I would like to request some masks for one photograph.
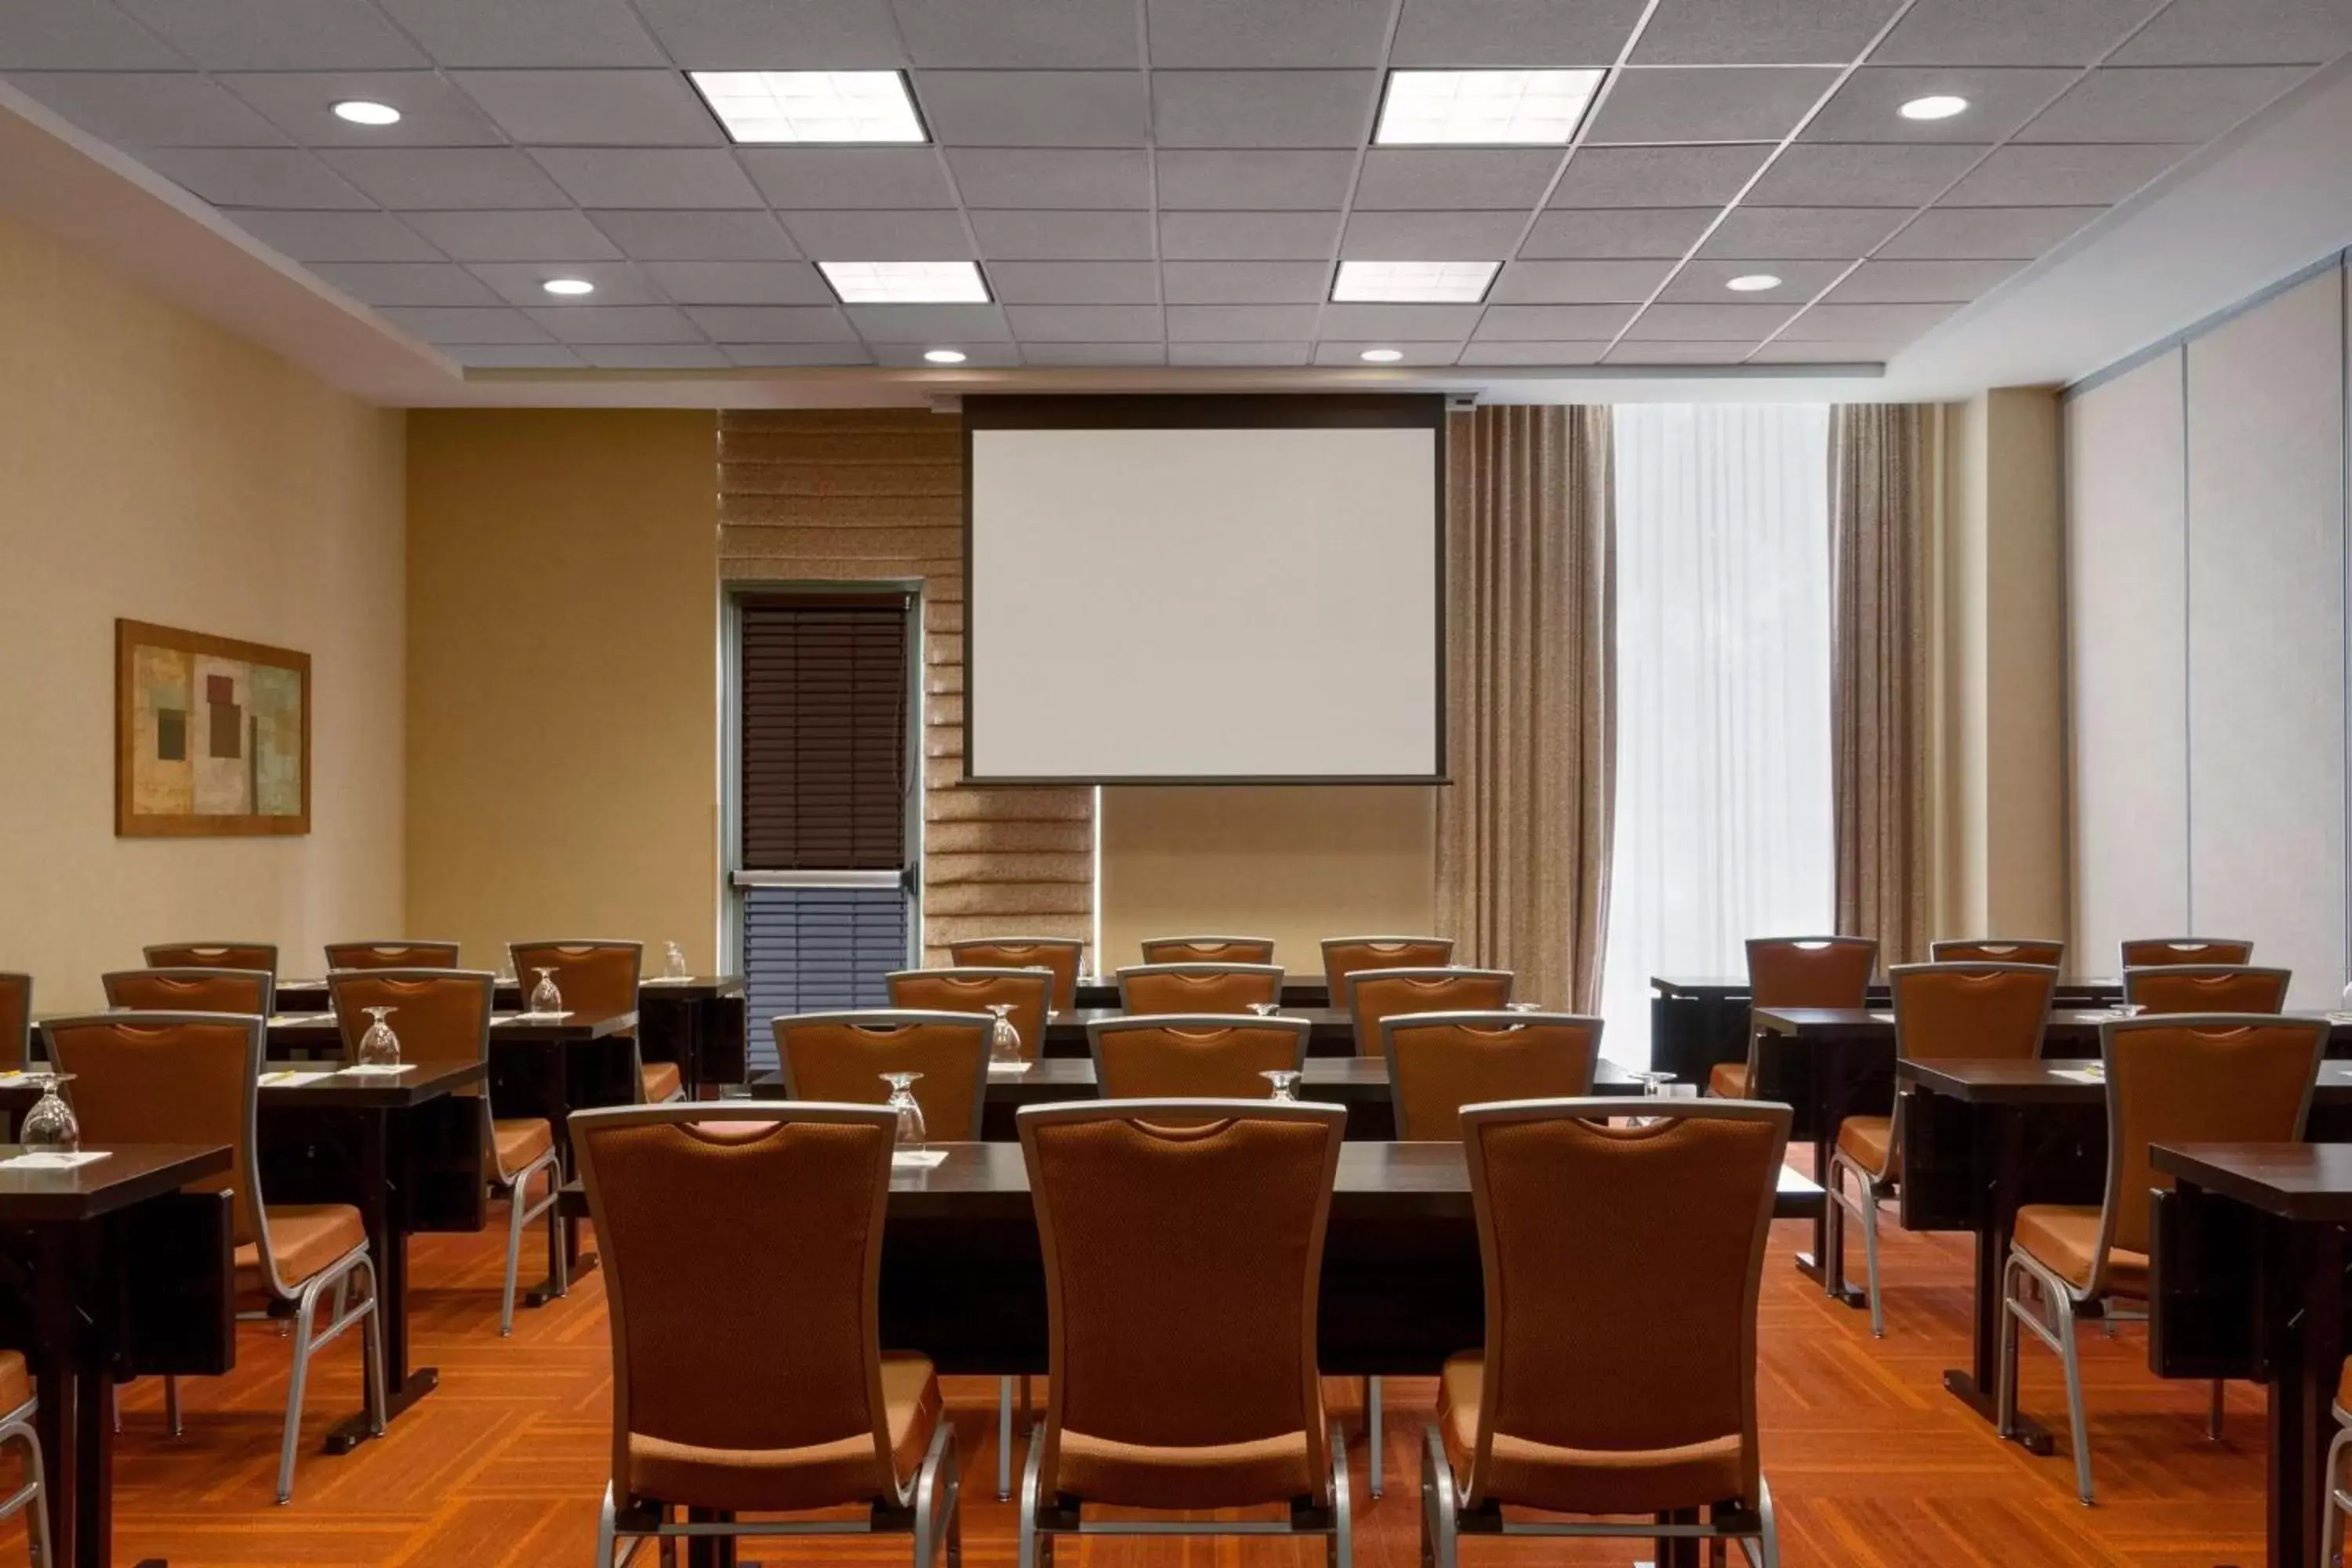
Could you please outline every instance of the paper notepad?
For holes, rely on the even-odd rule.
[[[341,1076],[353,1076],[369,1077],[398,1075],[412,1070],[412,1066],[407,1064],[354,1064],[340,1069]]]
[[[918,1151],[894,1151],[891,1163],[895,1169],[931,1169],[944,1163],[949,1155],[946,1150],[921,1150]]]
[[[70,1153],[41,1151],[26,1152],[0,1160],[0,1168],[30,1171],[74,1169],[109,1157],[108,1151],[88,1151]]]
[[[268,1027],[289,1027],[330,1025],[336,1021],[336,1016],[331,1012],[321,1013],[299,1013],[273,1015],[268,1021]]]
[[[297,1087],[317,1082],[333,1075],[333,1069],[303,1070],[294,1069],[283,1069],[262,1074],[258,1080],[261,1085],[272,1087]]]
[[[1017,1075],[1031,1070],[1035,1065],[1034,1061],[1024,1060],[1019,1062],[1001,1063],[992,1061],[988,1065],[987,1070],[991,1075],[1008,1074]]]
[[[498,1016],[493,1023],[501,1025],[523,1022],[544,1021],[570,1016],[569,1009],[549,1012],[538,1012],[527,1011]]]
[[[2098,1068],[2054,1068],[2053,1076],[2078,1082],[2095,1084],[2104,1083],[2104,1070]]]

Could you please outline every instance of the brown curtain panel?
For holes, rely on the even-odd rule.
[[[1437,910],[1442,932],[1456,938],[1456,962],[1515,970],[1517,997],[1584,1011],[1597,1005],[1608,900],[1614,756],[1613,502],[1610,411],[1606,406],[1496,406],[1448,416],[1448,785],[1438,792]]]
[[[1837,931],[1876,939],[1885,965],[1927,957],[1928,811],[1927,614],[1925,597],[1934,459],[1933,410],[1917,405],[1850,405],[1832,408],[1829,450],[1833,580],[1832,704]]]

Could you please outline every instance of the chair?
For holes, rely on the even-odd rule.
[[[657,1538],[666,1563],[679,1539],[909,1533],[914,1568],[932,1568],[943,1540],[950,1568],[961,1561],[956,1445],[930,1361],[919,1354],[880,1349],[877,1292],[896,1116],[881,1107],[729,1102],[582,1110],[572,1116],[572,1136],[606,1277],[614,1372],[611,1475],[602,1506],[596,1563],[615,1568],[621,1539]],[[738,1520],[738,1513],[796,1513],[862,1505],[863,1516],[828,1521]]]
[[[936,1012],[986,1013],[998,1005],[1010,1008],[1006,1017],[1019,1035],[1023,1058],[1034,1060],[1042,1054],[1043,1037],[1051,1009],[1052,978],[1033,969],[1000,967],[898,971],[884,977],[891,1007]]]
[[[1267,1071],[1303,1071],[1309,1027],[1307,1019],[1203,1015],[1140,1015],[1090,1021],[1087,1033],[1099,1097],[1108,1100],[1211,1099],[1243,1100],[1268,1098],[1272,1087],[1263,1076]]]
[[[228,968],[177,967],[110,972],[100,978],[110,1008],[144,1011],[221,1013],[268,1016],[274,1010],[274,978],[268,971]]]
[[[550,969],[566,1009],[593,1014],[612,1014],[636,1010],[642,959],[642,942],[614,940],[577,940],[509,943],[510,963],[526,1001],[536,983],[536,970]],[[641,1102],[655,1103],[682,1098],[682,1077],[677,1062],[647,1062],[639,1055],[636,1068]]]
[[[1348,973],[1343,1000],[1350,1016],[1358,1056],[1377,1056],[1381,1051],[1380,1026],[1387,1017],[1415,1013],[1503,1010],[1511,998],[1514,977],[1512,972],[1459,967],[1362,969]]]
[[[153,1142],[226,1145],[233,1152],[229,1173],[193,1183],[191,1190],[230,1194],[236,1285],[238,1299],[291,1313],[294,1322],[291,1373],[277,1482],[277,1501],[290,1500],[309,1365],[319,1352],[355,1324],[362,1330],[366,1417],[372,1433],[383,1433],[385,1409],[376,1276],[360,1212],[348,1205],[268,1205],[261,1192],[256,1133],[257,1082],[263,1061],[264,1023],[260,1017],[204,1014],[127,1013],[51,1020],[42,1026],[50,1059],[75,1079],[71,1099],[86,1141],[96,1145]],[[319,1302],[331,1289],[334,1300],[326,1329],[316,1328]],[[355,1304],[351,1298],[354,1279],[363,1288]]]
[[[353,942],[327,944],[324,951],[329,970],[436,969],[456,969],[459,963],[460,943],[454,942],[430,941],[394,941],[375,942]]]
[[[1749,939],[1746,944],[1751,1007],[1859,1007],[1864,1005],[1877,958],[1876,942],[1865,938],[1832,936]],[[1717,1063],[1710,1072],[1707,1089],[1717,1097],[1747,1100],[1756,1079],[1756,1030],[1751,1022],[1746,1063]]]
[[[1410,1015],[1388,1018],[1381,1026],[1381,1048],[1387,1066],[1399,1142],[1459,1142],[1461,1110],[1465,1105],[1507,1100],[1577,1098],[1591,1094],[1603,1025],[1600,1017],[1558,1014],[1474,1011]]]
[[[1323,939],[1321,946],[1328,996],[1333,1005],[1345,1005],[1347,974],[1361,970],[1396,968],[1429,968],[1452,964],[1454,943],[1450,937],[1366,936]]]
[[[2012,963],[2053,967],[2063,970],[2066,944],[2063,941],[2045,939],[2022,939],[2011,940],[1988,938],[1940,940],[1930,942],[1930,961],[1937,963]]]
[[[2352,1358],[2347,1358],[2330,1411],[2338,1426],[2326,1452],[2323,1472],[2327,1490],[2318,1568],[2336,1568],[2344,1552],[2346,1514],[2352,1510],[2352,1486],[2348,1486],[2342,1462],[2347,1447],[2352,1447]]]
[[[1192,963],[1266,964],[1274,963],[1275,939],[1254,937],[1213,935],[1146,939],[1139,945],[1145,964]]]
[[[2124,975],[2124,999],[2153,1014],[2275,1014],[2284,1010],[2292,975],[2287,969],[2218,963],[2210,964],[2168,964],[2127,969]]]
[[[2100,1206],[2029,1205],[2018,1210],[2003,1273],[1997,1387],[1999,1431],[2014,1435],[2019,1323],[2060,1354],[2063,1367],[2080,1501],[2093,1503],[2093,1483],[2076,1344],[2076,1321],[2084,1317],[2143,1317],[2150,1290],[2151,1189],[2170,1190],[2171,1179],[2150,1162],[2152,1144],[2300,1142],[2328,1034],[2326,1021],[2230,1015],[2170,1015],[2106,1022],[2101,1027],[2109,1134],[2105,1194]],[[2218,1433],[2221,1391],[2216,1381],[2211,1421]],[[2030,1280],[2039,1299],[2030,1302],[2019,1287]]]
[[[151,945],[142,949],[145,964],[151,968],[220,968],[267,971],[275,976],[278,968],[278,948],[273,943],[245,942],[188,942]]]
[[[2254,943],[2247,939],[2169,938],[2166,939],[2126,939],[2121,944],[2122,965],[2125,969],[2177,964],[2251,964]]]
[[[923,1075],[909,1089],[921,1110],[928,1136],[940,1142],[977,1142],[981,1139],[992,1019],[982,1013],[874,1009],[778,1016],[771,1021],[788,1099],[800,1101],[882,1105],[892,1092],[881,1078],[884,1073],[908,1071]]]
[[[1047,1282],[1050,1376],[1044,1427],[1030,1447],[1020,1497],[1018,1568],[1050,1564],[1055,1535],[1326,1534],[1332,1568],[1352,1568],[1350,1509],[1344,1448],[1326,1422],[1317,1354],[1317,1316],[1326,1226],[1346,1115],[1341,1107],[1248,1100],[1175,1100],[1024,1107],[1018,1118]],[[1285,1502],[1287,1521],[1085,1520],[1086,1504],[1192,1512]]]
[[[1206,962],[1156,963],[1121,968],[1118,973],[1121,1011],[1130,1014],[1247,1014],[1252,1004],[1277,1005],[1285,973],[1277,965]]]
[[[1757,1305],[1767,1236],[1792,1111],[1784,1105],[1675,1100],[1672,1114],[1633,1128],[1608,1122],[1618,1102],[1592,1098],[1471,1107],[1461,1117],[1485,1278],[1486,1344],[1446,1362],[1423,1459],[1423,1563],[1456,1568],[1460,1534],[1652,1537],[1661,1542],[1738,1539],[1753,1563],[1774,1568],[1780,1558],[1771,1496],[1760,1468],[1756,1394]],[[1571,1522],[1505,1518],[1504,1508],[1591,1515],[1651,1515],[1656,1519]]]
[[[30,1064],[33,976],[24,973],[0,973],[0,1070],[20,1070]]]
[[[1005,937],[961,941],[948,944],[953,966],[962,968],[1046,968],[1053,977],[1052,1008],[1065,1012],[1076,1008],[1076,987],[1085,944],[1076,939],[1045,937]]]
[[[1970,1058],[2028,1060],[2040,1056],[2059,972],[2055,965],[1986,962],[1938,962],[1890,968],[1897,1058],[1922,1060]],[[1879,1265],[1878,1205],[1896,1190],[1900,1173],[1904,1095],[1896,1094],[1892,1116],[1847,1116],[1838,1126],[1824,1185],[1830,1201],[1825,1242],[1831,1256],[1843,1259],[1844,1220],[1850,1215],[1862,1226],[1872,1332],[1883,1339],[1885,1328]],[[1851,1178],[1855,1192],[1849,1197],[1843,1178]]]
[[[383,1005],[395,1010],[386,1022],[400,1038],[403,1061],[438,1066],[488,1064],[496,979],[488,973],[424,967],[413,969],[338,970],[329,976],[330,1003],[338,1018],[346,1059],[357,1060],[359,1043],[370,1024],[365,1009]],[[452,1092],[478,1105],[482,1159],[492,1186],[505,1191],[510,1205],[499,1322],[501,1337],[511,1334],[523,1230],[533,1219],[547,1216],[553,1286],[558,1296],[568,1293],[566,1261],[557,1205],[564,1178],[551,1124],[543,1118],[496,1118],[486,1083],[467,1085]],[[544,1177],[545,1194],[535,1205],[527,1202],[528,1185],[534,1177]]]
[[[29,1510],[26,1519],[30,1561],[34,1568],[49,1568],[54,1562],[49,1537],[44,1468],[36,1424],[37,1402],[24,1356],[16,1350],[0,1351],[0,1447],[16,1447],[21,1454],[24,1483],[0,1503],[0,1521]]]

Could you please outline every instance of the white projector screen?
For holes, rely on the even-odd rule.
[[[1443,773],[1442,398],[1391,396],[967,399],[966,774],[975,782],[1426,781]]]

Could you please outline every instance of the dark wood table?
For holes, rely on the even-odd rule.
[[[1348,1057],[1355,1054],[1353,1024],[1347,1010],[1324,1006],[1286,1006],[1278,1016],[1306,1020],[1309,1026],[1307,1050],[1310,1057]],[[1042,1056],[1088,1058],[1087,1026],[1093,1021],[1127,1016],[1118,1006],[1112,1005],[1056,1012],[1048,1016]]]
[[[679,1065],[684,1090],[688,1098],[698,1098],[706,1085],[741,1083],[749,1074],[745,978],[739,974],[677,977],[658,976],[641,979],[638,994],[640,1051],[645,1059],[674,1061]]]

